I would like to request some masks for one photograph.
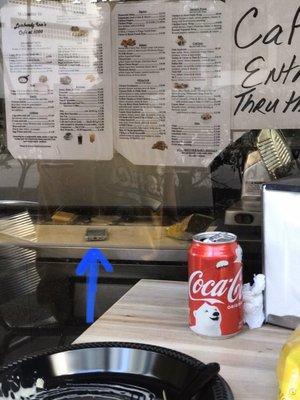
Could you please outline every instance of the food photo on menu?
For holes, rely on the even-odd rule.
[[[1,4],[0,121],[0,399],[17,400],[50,399],[148,400],[300,400],[300,274],[299,270],[300,200],[300,130],[298,114],[300,109],[300,6],[297,0],[247,0],[162,0],[111,2],[87,0],[7,0]]]

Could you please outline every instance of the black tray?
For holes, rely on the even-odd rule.
[[[181,390],[192,381],[192,377],[204,368],[205,364],[184,354],[156,346],[129,343],[103,342],[104,343],[81,344],[45,352],[34,356],[30,356],[0,369],[0,398],[12,400],[17,399],[80,399],[84,400],[92,399],[149,400],[177,400]],[[200,390],[196,390],[197,394],[194,398],[198,400],[233,400],[233,395],[228,385],[220,375],[216,375]]]

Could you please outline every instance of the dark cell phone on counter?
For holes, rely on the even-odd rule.
[[[88,241],[103,241],[107,239],[108,238],[108,234],[107,229],[97,228],[88,228],[86,231],[85,236],[85,240]]]

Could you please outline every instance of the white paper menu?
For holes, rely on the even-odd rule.
[[[110,6],[104,3],[100,5],[87,2],[55,2],[46,0],[41,3],[28,3],[18,0],[11,0],[1,11],[2,31],[7,134],[8,148],[15,158],[40,159],[74,159],[107,160],[112,158],[113,152],[111,80]]]
[[[116,149],[134,164],[161,164],[173,166],[207,166],[230,141],[231,51],[227,43],[231,30],[231,19],[230,8],[221,1],[200,0],[198,1],[164,2],[134,2],[116,4],[112,14],[112,23],[114,56],[113,61],[114,66],[115,130]]]

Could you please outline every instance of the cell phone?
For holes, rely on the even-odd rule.
[[[85,240],[88,241],[103,241],[107,239],[108,238],[108,234],[107,229],[97,228],[87,228],[85,235]]]

